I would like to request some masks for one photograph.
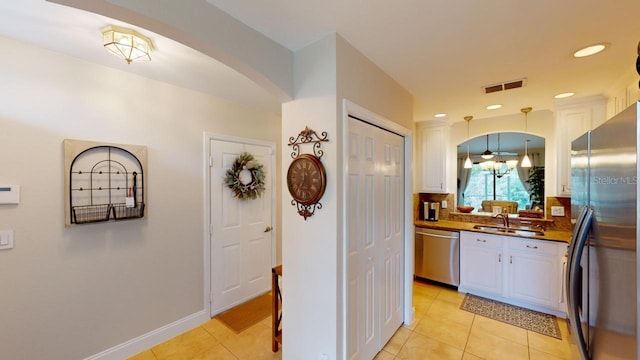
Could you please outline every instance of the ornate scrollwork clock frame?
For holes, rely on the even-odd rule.
[[[320,136],[313,130],[306,127],[295,137],[290,137],[288,146],[292,146],[293,150],[291,156],[293,160],[290,165],[287,174],[287,183],[288,189],[293,199],[291,202],[292,206],[296,206],[298,214],[306,220],[314,214],[316,209],[321,209],[323,205],[319,202],[323,195],[326,187],[326,171],[320,159],[324,153],[321,147],[321,143],[328,141],[326,132],[322,132]],[[300,144],[312,144],[313,154],[300,154]]]

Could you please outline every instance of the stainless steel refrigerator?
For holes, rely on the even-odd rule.
[[[566,284],[572,359],[637,359],[638,353],[638,271],[637,267],[638,211],[638,145],[640,139],[638,129],[640,102],[636,103],[600,126],[572,142],[572,185],[571,212],[576,221],[570,246]]]

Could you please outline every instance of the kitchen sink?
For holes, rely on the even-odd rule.
[[[517,227],[509,227],[489,225],[482,225],[478,224],[473,226],[474,229],[490,232],[494,232],[506,234],[512,234],[524,236],[544,236],[544,231],[534,229]]]

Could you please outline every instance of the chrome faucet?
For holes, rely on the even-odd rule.
[[[499,213],[495,215],[492,217],[497,218],[502,218],[503,223],[504,227],[508,228],[509,226],[509,219],[508,214],[504,213]]]

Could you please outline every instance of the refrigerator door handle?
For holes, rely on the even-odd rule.
[[[588,206],[585,205],[582,209],[578,217],[574,229],[576,230],[572,234],[572,236],[569,247],[568,252],[568,259],[567,268],[570,269],[572,265],[573,256],[576,246],[578,242],[578,237],[579,231],[583,226],[584,221],[587,213]],[[567,280],[569,276],[567,272]],[[568,287],[568,280],[567,285]],[[568,295],[568,289],[567,292]]]
[[[586,342],[580,321],[579,307],[576,303],[577,297],[580,290],[579,281],[580,274],[578,271],[583,252],[588,236],[590,230],[593,217],[593,209],[585,205],[582,211],[579,220],[583,220],[576,224],[576,229],[572,238],[572,243],[570,249],[570,256],[567,277],[567,293],[569,322],[572,332],[576,334],[579,349],[582,359],[588,360],[589,356]]]

